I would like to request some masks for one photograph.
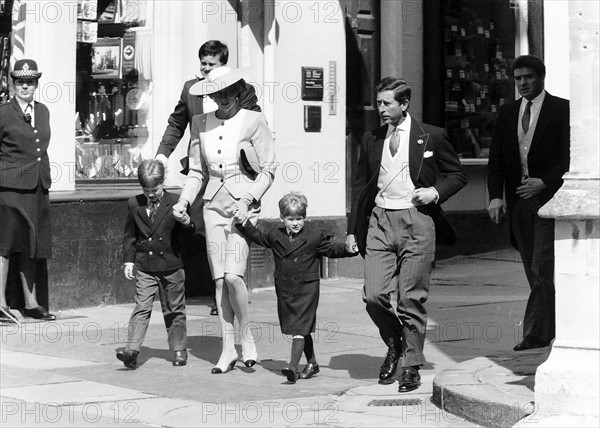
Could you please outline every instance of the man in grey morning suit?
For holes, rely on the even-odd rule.
[[[384,125],[375,131],[366,134],[361,146],[352,192],[352,209],[348,224],[348,236],[346,242],[349,252],[355,244],[365,259],[365,283],[363,295],[367,311],[377,327],[388,351],[379,375],[379,383],[392,383],[401,356],[402,371],[399,381],[399,392],[412,391],[420,386],[419,368],[426,362],[423,353],[426,324],[426,312],[424,305],[428,297],[429,283],[436,242],[451,243],[457,238],[444,217],[439,205],[466,185],[466,177],[459,160],[443,129],[418,122],[407,113],[412,92],[404,80],[387,77],[376,86],[378,110]],[[394,290],[397,294],[396,315],[390,301],[390,295]]]

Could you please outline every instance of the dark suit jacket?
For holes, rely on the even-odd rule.
[[[431,216],[436,224],[436,240],[440,243],[451,244],[456,238],[452,229],[444,217],[439,205],[461,189],[466,183],[467,179],[460,162],[448,139],[444,129],[421,123],[413,118],[411,124],[411,133],[409,139],[409,167],[411,179],[416,188],[435,187],[439,195],[438,203],[416,207],[419,211]],[[352,208],[348,222],[348,234],[354,234],[360,253],[364,256],[366,249],[366,239],[370,215],[375,205],[375,198],[379,190],[377,184],[388,125],[385,125],[372,132],[366,133],[362,141],[352,191]],[[428,157],[423,156],[428,151]]]
[[[307,334],[314,331],[315,327],[316,314],[319,298],[320,272],[320,255],[335,258],[355,256],[346,251],[345,243],[335,243],[331,241],[332,235],[327,235],[321,230],[312,228],[308,221],[292,243],[288,237],[285,227],[275,227],[265,233],[248,222],[246,226],[236,225],[238,229],[255,243],[272,250],[275,263],[275,271],[274,276],[278,305],[278,312],[282,333],[287,334]]]
[[[535,131],[528,154],[528,162],[529,176],[542,179],[547,187],[538,195],[540,206],[546,203],[553,196],[563,183],[562,176],[569,170],[570,156],[570,148],[569,101],[546,93],[544,101],[540,111]],[[516,192],[517,187],[521,185],[521,164],[518,139],[518,121],[521,99],[499,108],[497,125],[490,152],[488,170],[488,188],[490,200],[497,198],[502,199],[504,191],[509,211],[519,198]]]
[[[34,101],[35,128],[25,121],[24,114],[14,97],[8,102],[0,106],[0,187],[15,189],[34,189],[40,181],[42,187],[47,190],[51,185],[50,164],[47,151],[51,135],[48,109],[44,104]]]
[[[125,263],[134,261],[136,269],[146,272],[162,272],[175,270],[183,267],[181,255],[181,235],[194,232],[194,225],[186,226],[175,220],[172,210],[173,205],[178,202],[178,196],[165,191],[161,200],[154,223],[152,223],[147,213],[147,197],[142,194],[130,198],[128,202],[128,214],[124,230],[123,247],[123,259]]]
[[[196,78],[185,82],[180,98],[173,112],[168,119],[168,125],[165,131],[158,149],[157,154],[162,154],[168,157],[175,149],[185,132],[186,127],[191,124],[193,116],[203,113],[203,97],[189,94],[190,88],[201,79]],[[257,103],[257,97],[253,85],[246,83],[246,89],[240,96],[241,107],[246,109],[260,112],[261,110]]]

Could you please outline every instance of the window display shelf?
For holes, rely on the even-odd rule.
[[[137,180],[137,167],[142,160],[141,153],[149,138],[149,108],[152,86],[150,53],[151,31],[145,27],[147,9],[145,0],[128,1],[118,0],[86,0],[81,3],[91,5],[85,10],[97,12],[85,15],[83,6],[78,21],[93,29],[88,33],[82,32],[77,39],[77,94],[76,101],[75,146],[77,162],[77,181],[83,182],[93,180]]]
[[[445,128],[453,145],[461,159],[484,159],[488,156],[499,107],[514,100],[514,86],[510,78],[510,66],[514,58],[515,40],[515,16],[509,0],[499,0],[492,2],[483,2],[476,0],[436,0],[426,6],[428,15],[426,37],[437,41],[426,55],[425,68],[433,70],[425,73],[425,93],[430,95],[424,103],[424,119]]]

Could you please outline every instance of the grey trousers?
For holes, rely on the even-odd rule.
[[[185,274],[183,268],[169,272],[156,272],[148,273],[137,270],[136,283],[135,307],[129,321],[126,350],[134,350],[139,352],[148,328],[155,296],[158,290],[164,320],[168,335],[169,349],[173,351],[187,349],[187,336],[185,302]]]
[[[385,210],[377,207],[373,210],[370,220],[367,237],[365,263],[365,284],[363,292],[363,299],[368,313],[379,330],[381,336],[386,345],[395,347],[402,354],[402,367],[422,365],[426,362],[423,353],[423,349],[426,330],[427,314],[424,305],[428,297],[430,276],[435,252],[435,227],[432,218],[421,213],[414,208],[402,210]],[[391,306],[391,292],[397,292],[396,312]]]

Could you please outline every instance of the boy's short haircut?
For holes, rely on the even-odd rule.
[[[163,164],[161,161],[154,159],[148,159],[142,161],[138,167],[138,179],[140,183],[143,188],[148,188],[157,186],[164,183],[165,175],[165,169]]]
[[[279,204],[280,215],[283,217],[292,216],[298,215],[304,218],[306,217],[307,199],[302,193],[293,191],[287,194],[280,199]]]

